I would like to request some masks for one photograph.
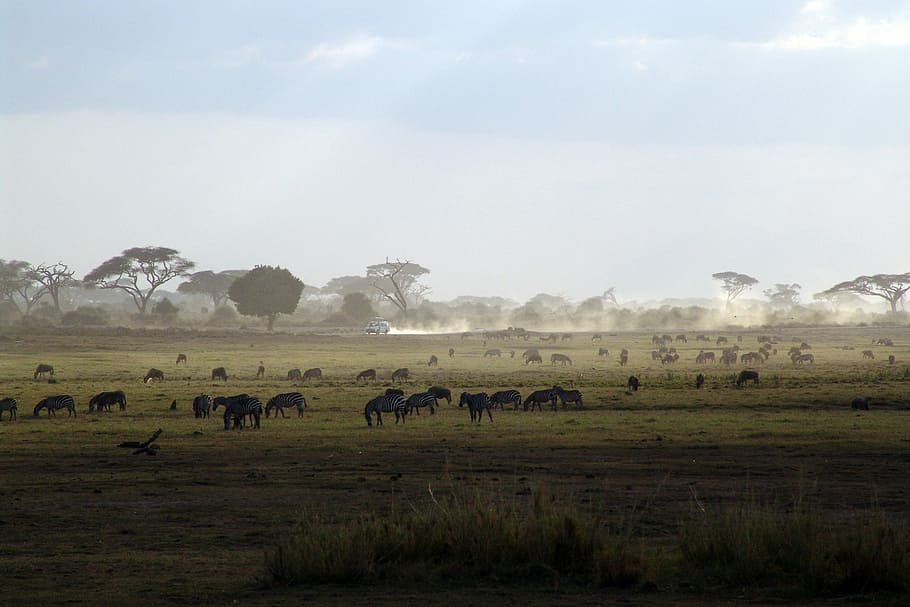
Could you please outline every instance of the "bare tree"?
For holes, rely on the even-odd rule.
[[[759,282],[758,280],[747,275],[729,271],[712,274],[712,278],[723,281],[721,289],[727,293],[726,306],[729,307],[733,300],[746,290]]]
[[[411,299],[417,304],[430,288],[417,282],[422,275],[430,273],[430,270],[408,260],[390,262],[387,258],[385,263],[367,266],[367,276],[371,281],[371,286],[381,293],[383,298],[395,305],[406,317]]]
[[[868,276],[860,276],[852,280],[839,283],[818,295],[833,295],[839,293],[852,293],[879,297],[886,300],[890,305],[892,312],[896,312],[898,304],[910,289],[910,272],[901,274],[879,274]]]
[[[618,308],[618,302],[615,295],[615,287],[610,287],[603,292],[602,296],[601,296],[605,304],[609,303]]]
[[[179,256],[177,250],[164,247],[138,247],[125,250],[121,255],[109,259],[86,275],[83,280],[87,288],[119,289],[129,294],[141,315],[145,315],[148,302],[158,287],[179,276],[185,276],[196,264]]]
[[[47,293],[52,297],[54,307],[59,313],[60,309],[60,288],[77,285],[79,281],[73,278],[75,271],[69,269],[67,265],[60,262],[53,265],[40,264],[32,269],[37,281],[45,287]]]

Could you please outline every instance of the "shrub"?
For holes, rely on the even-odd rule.
[[[233,326],[239,323],[240,319],[239,315],[233,307],[229,306],[222,306],[215,309],[212,313],[207,322],[208,325],[213,326]]]
[[[61,324],[68,326],[99,326],[108,324],[110,317],[108,312],[100,307],[81,306],[75,310],[65,313],[61,319]]]

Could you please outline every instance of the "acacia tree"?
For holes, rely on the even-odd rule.
[[[910,289],[910,272],[901,274],[879,274],[868,276],[859,276],[852,280],[839,283],[819,294],[820,295],[832,295],[840,293],[852,293],[879,297],[886,300],[890,305],[892,312],[896,312],[898,303]]]
[[[801,285],[794,283],[790,284],[782,283],[776,283],[773,289],[767,289],[762,292],[769,300],[772,306],[780,306],[788,308],[798,305],[799,301]]]
[[[106,261],[86,275],[83,280],[86,288],[120,289],[130,295],[140,314],[144,316],[150,298],[158,287],[179,276],[186,276],[196,263],[179,256],[178,251],[170,248],[162,247],[138,247],[127,249],[121,254]]]
[[[28,316],[33,308],[47,293],[46,287],[39,282],[33,267],[27,261],[13,260],[8,261],[0,260],[0,300],[9,301],[23,316]],[[20,305],[20,301],[25,307],[24,313]]]
[[[364,293],[355,292],[344,295],[341,311],[345,316],[356,322],[363,322],[375,316],[375,313],[368,298]]]
[[[213,304],[213,308],[218,308],[226,302],[230,287],[236,279],[246,274],[248,270],[229,270],[220,272],[206,271],[197,272],[191,275],[188,281],[179,285],[177,291],[182,293],[199,294],[211,297]]]
[[[255,268],[233,282],[228,291],[228,296],[235,304],[239,313],[245,315],[263,317],[267,319],[269,333],[272,329],[278,314],[291,314],[296,310],[305,284],[284,268],[268,266],[256,266]]]
[[[418,280],[425,274],[430,274],[430,270],[408,260],[391,262],[387,259],[385,263],[367,266],[367,277],[371,280],[370,284],[375,289],[387,300],[397,307],[406,318],[409,308],[409,299],[419,303],[420,299],[430,290],[427,286],[419,284]]]
[[[712,278],[723,281],[721,289],[727,293],[726,306],[729,307],[733,300],[746,290],[759,282],[758,280],[750,276],[730,271],[712,274]]]
[[[79,281],[73,278],[75,271],[69,269],[67,265],[60,262],[53,265],[41,264],[31,269],[37,281],[44,286],[48,295],[50,295],[53,301],[54,308],[59,312],[61,311],[60,304],[60,289],[66,287],[78,285]]]

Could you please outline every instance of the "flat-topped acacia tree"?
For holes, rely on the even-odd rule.
[[[897,305],[910,290],[910,272],[899,274],[879,274],[858,276],[852,280],[839,283],[819,294],[821,296],[832,296],[844,293],[854,293],[860,295],[868,295],[882,298],[888,302],[892,312],[897,312]]]
[[[145,315],[148,302],[156,289],[174,278],[187,275],[189,271],[195,267],[195,263],[179,256],[178,250],[165,247],[137,247],[125,250],[122,254],[111,258],[87,274],[83,279],[84,285],[88,288],[119,289],[129,294],[141,315]]]
[[[296,309],[305,284],[284,268],[267,266],[257,266],[243,276],[235,279],[228,291],[228,296],[234,303],[239,313],[243,315],[265,317],[268,323],[268,331],[272,332],[275,319],[280,314],[292,314]]]
[[[734,299],[747,289],[758,283],[758,280],[750,276],[730,271],[712,274],[712,278],[723,281],[721,288],[727,295],[726,306],[729,308]]]

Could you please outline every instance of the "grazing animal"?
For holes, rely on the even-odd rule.
[[[810,353],[805,354],[795,354],[791,356],[791,360],[793,364],[802,364],[805,362],[809,362],[810,364],[814,364],[814,355]]]
[[[562,404],[563,409],[565,409],[569,403],[574,404],[578,408],[583,408],[582,393],[577,390],[565,390],[558,386],[554,386],[554,390]]]
[[[669,353],[664,355],[661,359],[661,364],[670,364],[674,363],[678,360],[679,356],[677,353]]]
[[[175,399],[173,399],[171,404],[170,405],[169,410],[174,411],[178,410],[177,409],[177,400]]]
[[[409,379],[409,368],[400,368],[395,370],[392,374],[391,379],[392,381],[407,382]]]
[[[125,410],[127,402],[125,392],[118,390],[116,391],[101,392],[92,397],[89,402],[89,412],[93,412],[97,406],[99,412],[104,410],[111,411],[111,407],[114,403],[118,404],[121,411]]]
[[[265,368],[262,361],[260,361],[257,371],[256,379],[263,378],[264,378],[265,374]]]
[[[851,405],[851,409],[858,409],[869,410],[868,399],[865,397],[857,397],[852,400]]]
[[[433,394],[437,400],[445,399],[449,405],[452,398],[450,390],[443,387],[433,386],[429,388],[428,387],[427,392]]]
[[[488,395],[484,393],[471,394],[464,392],[460,395],[459,408],[467,404],[472,422],[476,421],[480,424],[483,412],[485,409],[491,422],[493,421],[491,410],[492,408],[492,403]]]
[[[438,359],[435,355],[431,355],[431,356],[428,361],[428,366],[431,367],[438,366]]]
[[[302,374],[299,368],[288,370],[287,375],[287,380],[301,380]]]
[[[143,381],[144,383],[148,383],[149,381],[153,380],[164,381],[164,373],[160,370],[154,368],[150,368],[146,374]]]
[[[764,364],[764,357],[760,354],[756,352],[750,352],[742,355],[741,354],[740,361],[743,364],[751,364],[755,363]]]
[[[608,349],[601,346],[598,350],[598,357],[605,357],[609,356],[610,353]]]
[[[635,392],[639,390],[640,384],[640,380],[635,376],[633,375],[629,377],[627,382],[627,386],[630,391]]]
[[[710,342],[710,338],[708,336],[703,334],[700,334],[696,336],[696,341],[699,341]]]
[[[677,342],[682,341],[683,343],[687,343],[687,339],[686,335],[682,334],[678,334],[675,339]]]
[[[735,382],[737,386],[740,386],[747,382],[751,380],[755,384],[757,385],[759,381],[759,373],[756,371],[746,370],[742,370],[739,374]]]
[[[356,377],[356,381],[364,380],[367,381],[375,381],[377,376],[375,369],[367,369],[360,372]]]
[[[48,410],[48,418],[52,415],[56,416],[56,411],[60,409],[67,409],[70,416],[76,416],[76,411],[75,402],[72,396],[68,395],[56,395],[41,400],[35,407],[33,411],[33,416],[36,417],[39,415],[41,409],[44,408]]]
[[[298,417],[302,417],[303,409],[307,407],[307,402],[303,395],[298,392],[290,392],[277,395],[268,400],[265,409],[265,414],[268,419],[272,410],[275,410],[276,418],[279,412],[283,418],[287,417],[284,411],[284,407],[295,407],[298,412]]]
[[[213,401],[213,410],[217,410],[217,406],[223,406],[225,410],[223,418],[225,430],[229,430],[232,418],[234,422],[234,428],[242,427],[242,423],[245,417],[249,415],[253,419],[253,428],[260,428],[260,420],[263,407],[261,401],[257,398],[244,394],[228,397],[216,397]]]
[[[396,417],[396,425],[400,419],[403,424],[407,410],[407,403],[402,395],[397,394],[395,395],[383,395],[375,397],[366,404],[364,411],[364,415],[367,421],[368,426],[372,426],[372,414],[375,412],[377,419],[377,426],[383,426],[382,413],[394,412]]]
[[[210,418],[210,411],[212,407],[212,400],[210,396],[206,394],[200,394],[193,399],[192,408],[195,418]]]
[[[520,393],[515,390],[497,391],[489,397],[494,408],[497,404],[501,410],[504,410],[504,404],[509,403],[513,403],[513,410],[517,410],[522,404],[522,398]]]
[[[525,364],[528,365],[534,363],[542,364],[542,357],[538,353],[533,353],[525,357]]]
[[[176,361],[176,365],[179,365],[182,361],[186,367],[187,363],[187,356],[182,353],[178,353]]]
[[[450,347],[448,351],[448,354],[450,358],[454,357],[455,351],[456,350],[452,347]]]
[[[882,345],[890,347],[891,347],[895,346],[891,338],[881,338],[876,341],[877,346],[878,345]]]
[[[602,335],[598,333],[596,333],[592,335],[592,344],[596,342],[601,342],[602,340]]]
[[[696,377],[696,389],[701,389],[703,386],[705,381],[705,377],[703,374],[699,373]]]
[[[384,395],[387,396],[392,396],[396,395],[399,396],[403,396],[404,394],[403,390],[394,388],[389,388],[385,390]]]
[[[493,356],[500,357],[501,357],[501,350],[499,349],[489,349],[484,352],[483,357],[486,358],[492,358]]]
[[[561,339],[562,341],[573,340],[573,335],[569,333],[565,333],[561,335]]]
[[[556,409],[557,396],[554,388],[548,388],[550,389],[539,390],[531,393],[524,401],[524,410],[527,411],[529,409],[533,411],[535,404],[539,410],[542,410],[542,403],[549,402],[552,408]]]
[[[409,414],[416,412],[419,417],[419,409],[422,407],[429,407],[431,414],[435,414],[435,407],[437,404],[437,400],[434,394],[428,391],[421,393],[417,393],[410,395],[406,401]]]
[[[555,366],[559,362],[563,366],[567,365],[571,366],[573,365],[572,361],[570,357],[566,355],[558,353],[555,353],[550,356],[551,365]]]
[[[893,355],[889,355],[888,359],[889,365],[891,365],[895,364],[896,360],[895,356]]]
[[[2,416],[3,412],[8,411],[9,413],[9,419],[12,420],[17,419],[17,401],[12,398],[5,398],[0,401],[0,421],[2,421]]]
[[[651,356],[652,360],[661,360],[662,356],[660,351],[654,350],[652,351],[651,352]]]
[[[322,379],[322,370],[319,368],[311,368],[304,371],[302,378],[303,382],[312,379]]]
[[[225,367],[219,367],[217,368],[213,368],[211,372],[211,378],[213,382],[216,379],[222,379],[225,383],[227,380],[227,373]]]
[[[53,366],[46,364],[41,363],[37,365],[33,378],[35,379],[44,378],[45,375],[54,376],[54,370]]]
[[[865,359],[870,359],[874,360],[874,353],[870,350],[864,350],[862,353],[862,357],[865,361]]]
[[[728,343],[728,339],[726,337],[722,336],[718,336],[716,340],[716,345],[720,345],[722,343]]]

